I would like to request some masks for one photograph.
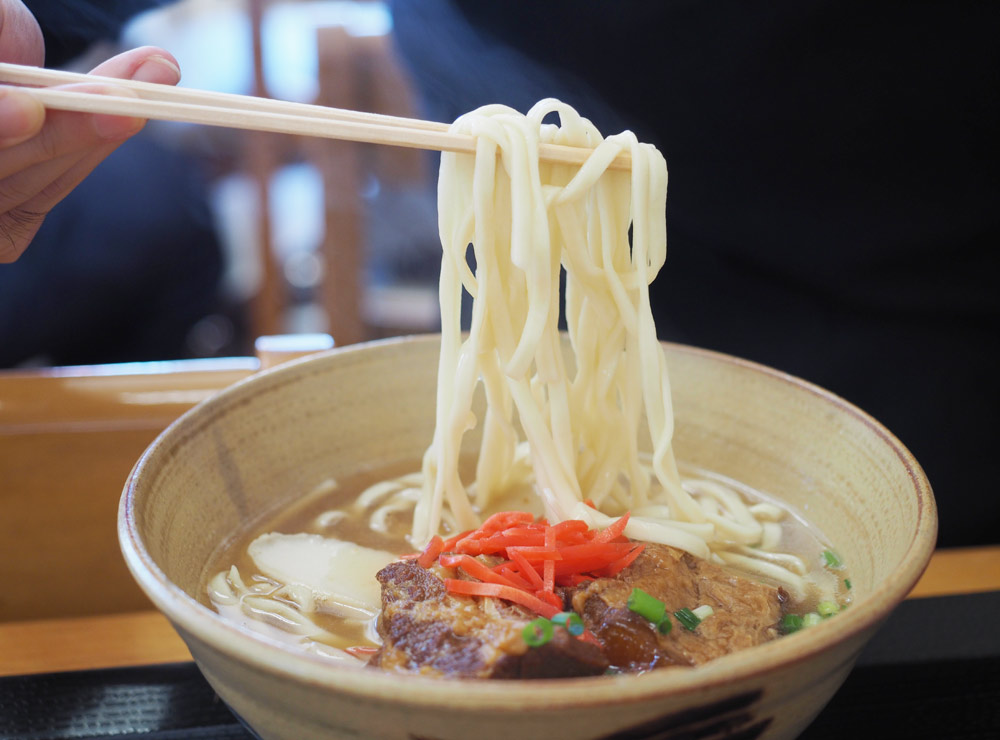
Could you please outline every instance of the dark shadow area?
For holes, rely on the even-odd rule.
[[[824,386],[871,413],[903,441],[927,471],[940,507],[940,546],[996,543],[1000,501],[992,492],[990,459],[1000,392],[993,378],[1000,325],[1000,293],[993,284],[1000,267],[1000,160],[995,132],[999,129],[1000,5],[976,3],[877,4],[782,1],[763,8],[742,3],[636,2],[605,3],[570,0],[480,3],[469,0],[394,2],[395,35],[430,117],[446,120],[486,103],[505,103],[523,111],[543,96],[561,97],[609,134],[628,127],[664,151],[670,172],[667,263],[650,296],[661,337],[753,359]]]

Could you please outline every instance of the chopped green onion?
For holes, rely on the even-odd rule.
[[[713,615],[714,611],[713,607],[709,605],[702,605],[692,610],[692,611],[701,621]]]
[[[833,601],[822,601],[817,604],[817,611],[819,615],[825,618],[833,615],[840,611],[840,607]]]
[[[823,551],[823,556],[826,566],[832,569],[840,569],[845,566],[839,556],[833,551],[828,549]]]
[[[666,611],[666,604],[639,588],[633,588],[627,603],[629,609],[650,621],[662,635],[668,634],[672,628],[672,624]]]
[[[633,588],[632,592],[628,600],[627,605],[629,609],[650,621],[655,625],[659,626],[666,614],[666,607],[663,602],[644,591],[638,588]]]
[[[582,618],[575,612],[561,612],[553,616],[551,620],[553,624],[564,627],[571,636],[579,636],[583,634],[585,627]]]
[[[543,617],[539,617],[525,625],[522,631],[522,636],[526,644],[530,647],[539,647],[548,643],[552,638],[554,634],[554,629],[551,621]]]
[[[782,619],[781,624],[784,634],[791,634],[803,628],[804,624],[803,617],[795,614],[786,614]]]
[[[683,608],[674,612],[674,615],[682,626],[690,631],[694,631],[700,623],[701,619],[693,613],[691,609],[687,608]]]
[[[821,622],[823,618],[816,612],[809,612],[802,617],[802,624],[803,628],[815,626]]]
[[[844,583],[847,590],[851,590],[852,586],[851,581],[848,577],[848,579],[844,579]]]

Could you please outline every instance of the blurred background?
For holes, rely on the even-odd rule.
[[[431,156],[424,152],[152,121],[141,134],[125,144],[55,210],[21,261],[0,270],[0,367],[86,364],[253,354],[253,338],[265,334],[327,332],[344,344],[385,335],[429,331],[438,326],[436,284],[439,256]],[[57,53],[74,45],[69,14],[57,20],[47,63],[84,71],[122,49],[153,43],[173,52],[183,71],[182,86],[417,117],[413,88],[393,46],[391,10],[382,2],[273,2],[237,0],[187,0],[135,15],[81,9],[75,23],[93,23],[93,33],[110,36],[65,61]]]
[[[155,43],[177,55],[186,86],[446,121],[484,103],[503,102],[523,110],[547,95],[567,100],[608,134],[629,128],[664,151],[670,170],[667,264],[651,295],[661,337],[736,354],[806,378],[858,404],[900,437],[927,470],[942,510],[941,545],[996,542],[1000,502],[992,492],[992,458],[1000,394],[995,381],[1000,295],[994,284],[1000,261],[1000,169],[996,134],[1000,120],[999,4],[989,3],[776,2],[763,9],[732,0],[715,3],[652,2],[405,0],[187,0],[129,17],[130,3],[109,3],[107,13],[61,3],[48,23],[49,64],[83,70],[123,48]],[[329,332],[339,343],[437,329],[436,158],[416,151],[152,122],[57,207],[20,261],[0,267],[0,368],[250,355],[255,336],[290,332]]]

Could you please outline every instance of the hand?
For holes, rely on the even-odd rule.
[[[126,139],[140,130],[146,121],[136,118],[46,110],[27,93],[15,87],[0,86],[0,263],[15,261],[33,238],[49,211]],[[0,61],[39,65],[44,55],[42,37],[35,20],[19,0],[0,0]],[[116,56],[91,71],[96,75],[174,85],[180,80],[180,72],[176,61],[169,53],[154,47],[141,47]],[[108,91],[111,86],[98,84],[67,85],[69,89],[98,92]]]

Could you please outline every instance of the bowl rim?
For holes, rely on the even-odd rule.
[[[386,346],[438,341],[439,334],[387,338],[345,346],[294,360],[244,378],[188,410],[160,433],[139,458],[126,480],[118,512],[118,537],[124,560],[140,587],[180,633],[186,633],[231,658],[290,681],[361,697],[390,697],[393,704],[461,709],[517,709],[521,711],[632,703],[667,694],[681,695],[704,691],[810,660],[819,654],[877,627],[914,586],[929,562],[936,540],[937,524],[936,509],[930,484],[916,459],[890,431],[860,408],[815,384],[779,370],[723,353],[672,342],[661,343],[672,352],[739,366],[789,384],[821,398],[864,424],[890,447],[908,472],[918,504],[916,529],[896,569],[870,593],[852,603],[852,608],[810,629],[688,669],[641,674],[566,679],[462,681],[462,692],[454,692],[454,680],[370,671],[361,666],[337,666],[315,655],[292,651],[275,639],[237,627],[169,581],[143,544],[136,522],[135,499],[144,470],[162,453],[171,439],[206,413],[257,392],[264,384],[275,383],[302,371],[302,365],[327,362],[337,355],[371,351]],[[843,662],[853,663],[863,642]]]

